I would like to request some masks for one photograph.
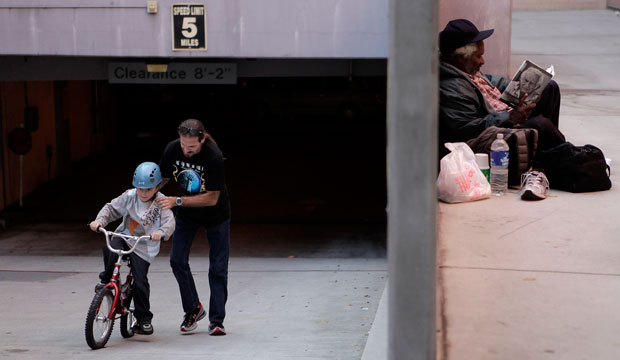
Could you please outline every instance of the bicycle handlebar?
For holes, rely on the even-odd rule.
[[[112,231],[108,231],[100,225],[97,230],[105,235],[106,240],[106,244],[109,250],[114,253],[118,254],[120,256],[130,254],[133,252],[141,240],[150,240],[152,236],[148,235],[140,236],[141,237],[128,235],[127,234],[117,233]],[[110,235],[111,235],[123,238],[124,240],[128,240],[132,239],[136,240],[135,244],[128,250],[116,249],[112,248],[110,244]]]

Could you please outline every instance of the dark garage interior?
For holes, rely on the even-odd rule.
[[[319,241],[337,238],[352,242],[350,246],[339,244],[340,251],[376,251],[375,256],[385,256],[386,190],[386,77],[348,77],[239,78],[236,85],[176,85],[106,84],[111,94],[108,107],[111,123],[101,125],[116,129],[105,152],[73,164],[70,176],[58,177],[25,197],[22,210],[13,206],[6,210],[27,214],[27,218],[42,221],[86,223],[92,219],[102,205],[130,187],[133,169],[142,161],[158,161],[165,144],[177,137],[176,128],[181,121],[190,117],[202,120],[217,142],[226,159],[226,174],[232,209],[233,242],[236,237],[250,237],[259,228],[270,234],[263,242],[277,248],[279,241],[289,241],[291,236],[308,239],[307,249],[311,252],[321,247]],[[174,185],[169,184],[161,191],[168,195],[177,194]],[[365,238],[372,239],[370,246],[358,244]]]

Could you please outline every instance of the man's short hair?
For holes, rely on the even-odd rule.
[[[473,54],[475,52],[478,50],[478,43],[470,43],[465,45],[454,50],[452,55],[459,55],[464,57],[465,58],[470,58]]]

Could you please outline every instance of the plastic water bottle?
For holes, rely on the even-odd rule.
[[[501,133],[497,133],[497,139],[492,144],[490,153],[491,161],[490,182],[492,194],[496,196],[503,196],[507,190],[508,180],[509,150],[509,146],[503,138],[505,134]]]

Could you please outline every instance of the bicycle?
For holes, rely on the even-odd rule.
[[[120,331],[123,338],[129,338],[134,335],[133,328],[136,322],[133,315],[134,308],[132,305],[133,300],[132,295],[132,291],[133,279],[130,270],[126,278],[125,282],[121,283],[121,276],[120,269],[124,259],[128,267],[131,267],[131,262],[127,256],[133,252],[140,241],[150,239],[150,236],[143,236],[137,237],[105,230],[102,226],[96,229],[103,233],[106,239],[106,244],[109,250],[118,255],[111,280],[104,287],[97,291],[91,303],[86,317],[85,328],[85,335],[87,344],[94,350],[104,347],[110,338],[117,315],[120,315],[121,325]],[[133,239],[137,241],[129,250],[115,249],[110,245],[110,235],[120,237],[126,240]]]

